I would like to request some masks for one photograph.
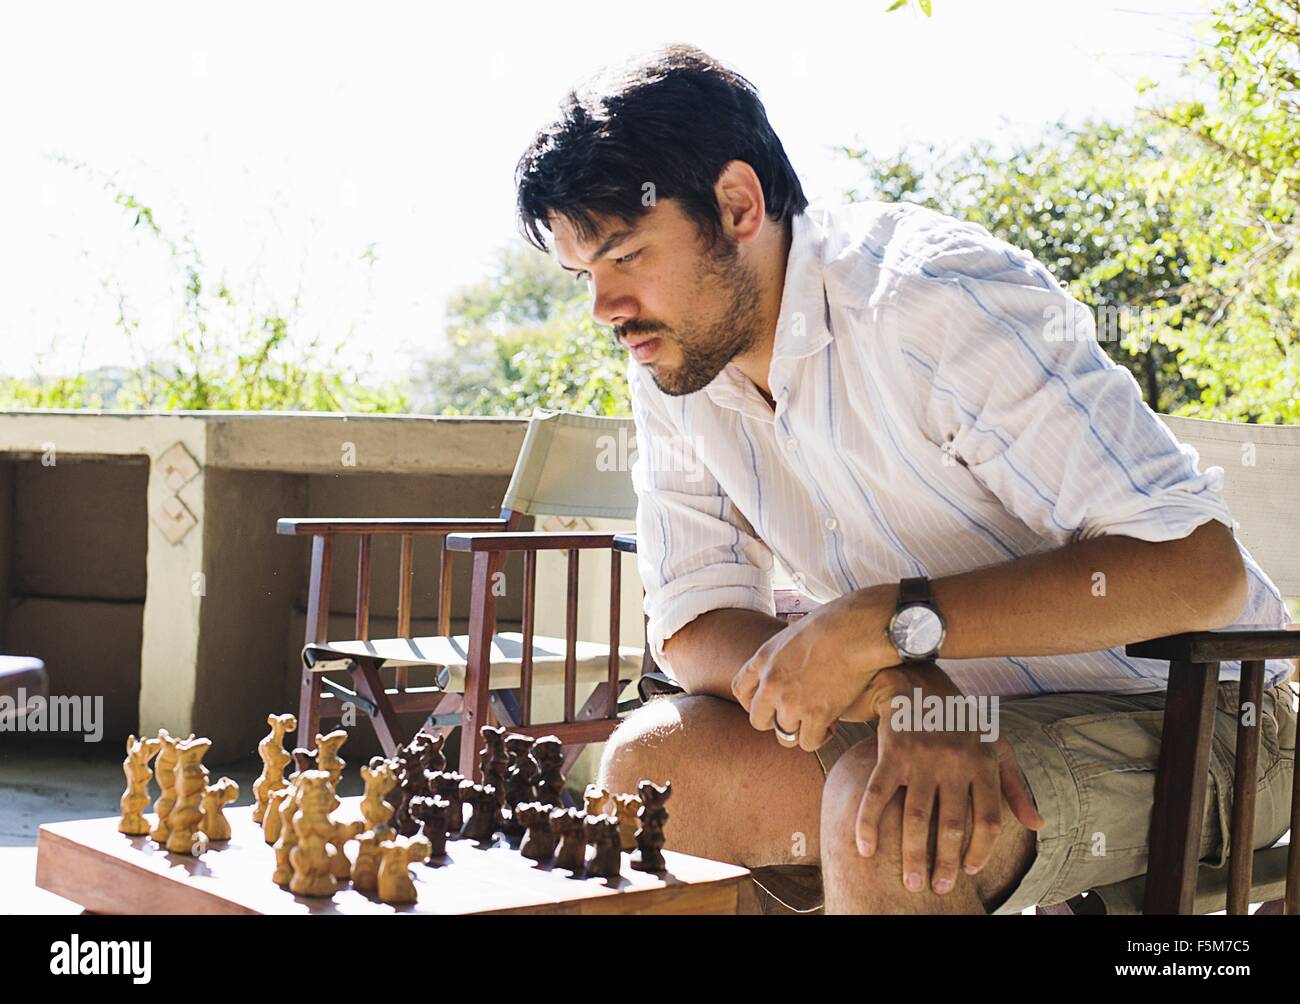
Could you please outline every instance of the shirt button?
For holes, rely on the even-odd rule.
[[[837,528],[838,524],[836,519],[832,517],[825,519],[825,525],[828,530],[834,530]]]
[[[788,450],[792,452],[797,449],[798,443],[797,438],[791,437],[786,440],[786,446]]]

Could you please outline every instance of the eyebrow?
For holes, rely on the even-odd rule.
[[[605,239],[593,255],[591,259],[593,263],[603,257],[613,248],[638,233],[637,228],[629,228],[615,232]],[[560,263],[561,267],[566,271],[575,272],[584,271],[581,269],[571,268]]]

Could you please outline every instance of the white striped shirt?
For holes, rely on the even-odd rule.
[[[1093,318],[1031,255],[991,236],[985,229],[910,204],[869,202],[808,212],[795,218],[769,377],[775,412],[733,363],[697,394],[664,395],[637,363],[628,364],[639,451],[632,471],[638,495],[638,545],[652,655],[668,670],[663,641],[700,614],[721,607],[771,612],[774,555],[808,596],[822,603],[851,591],[912,576],[943,577],[1111,533],[1151,541],[1179,539],[1210,519],[1232,524],[1221,494],[1222,468],[1199,471],[1195,451],[1179,444],[1144,402],[1133,376],[1107,359],[1096,339]],[[1069,690],[1141,693],[1164,689],[1168,664],[1130,657],[1120,648],[1066,656],[938,660],[964,693],[1010,697]],[[1250,588],[1240,624],[1278,628],[1290,621],[1279,592],[1242,547]],[[1288,661],[1268,663],[1268,687],[1290,675]],[[1239,678],[1239,663],[1224,663],[1221,679]]]

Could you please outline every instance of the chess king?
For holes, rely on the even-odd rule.
[[[1144,402],[1139,384],[1102,349],[1091,315],[1044,264],[978,226],[909,202],[868,201],[812,208],[755,87],[737,71],[691,45],[670,45],[596,73],[564,96],[553,120],[542,124],[516,164],[516,206],[522,232],[588,288],[592,318],[628,349],[630,401],[640,447],[633,467],[649,652],[679,693],[631,712],[605,746],[598,783],[611,792],[632,793],[640,780],[677,781],[670,848],[757,867],[790,865],[792,833],[806,834],[819,855],[797,863],[821,882],[798,907],[836,913],[1010,913],[1143,873],[1146,855],[1100,856],[1079,868],[1068,841],[1037,841],[1040,831],[1119,832],[1151,812],[1159,740],[1150,723],[1164,709],[1169,664],[1126,655],[1125,643],[1234,625],[1281,628],[1290,620],[1278,590],[1236,538],[1217,467],[1203,470]],[[897,702],[1000,698],[997,735],[950,716],[919,732],[893,726]],[[1266,700],[1288,736],[1297,725],[1287,661],[1266,663]],[[772,574],[777,556],[813,609],[790,623],[774,615]],[[1290,805],[1289,747],[1261,766],[1258,805]],[[1235,731],[1237,664],[1223,664],[1218,727]],[[1284,810],[1257,822],[1256,847],[1274,842],[1289,826]],[[931,850],[912,838],[935,822],[944,834]],[[1212,799],[1206,833],[1227,827]],[[1119,778],[1102,793],[1092,784],[1098,770]],[[1088,730],[1056,727],[1083,718]]]

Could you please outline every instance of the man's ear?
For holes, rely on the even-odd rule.
[[[766,218],[766,205],[761,183],[751,165],[742,160],[731,160],[724,168],[715,185],[715,192],[718,202],[724,234],[741,243],[754,240],[761,232]]]

